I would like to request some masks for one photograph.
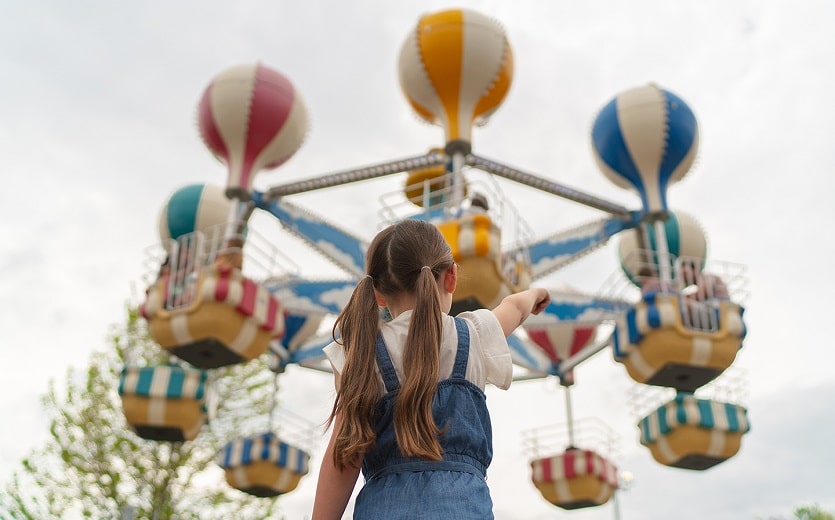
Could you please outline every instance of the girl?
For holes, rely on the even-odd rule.
[[[508,296],[492,311],[484,309],[449,317],[458,272],[450,248],[436,226],[423,221],[405,220],[378,233],[366,253],[367,276],[361,279],[335,325],[342,336],[324,350],[335,371],[336,398],[328,424],[334,428],[321,465],[313,512],[313,520],[341,519],[361,469],[366,481],[355,502],[354,519],[493,519],[491,497],[484,477],[492,458],[492,432],[483,389],[488,381],[505,390],[511,384],[512,364],[506,337],[532,313],[538,314],[549,304],[549,293],[544,289],[532,289]],[[381,325],[378,307],[387,307],[393,319]]]

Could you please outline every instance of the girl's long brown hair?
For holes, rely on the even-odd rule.
[[[338,329],[346,357],[335,402],[328,423],[332,423],[339,413],[342,417],[334,434],[334,465],[341,470],[348,464],[358,465],[364,453],[372,449],[375,443],[374,412],[380,398],[375,348],[380,323],[374,288],[387,298],[413,294],[415,303],[406,339],[403,362],[403,375],[394,406],[394,423],[397,442],[403,455],[439,461],[443,456],[438,438],[441,433],[433,418],[432,407],[439,375],[439,360],[443,326],[438,279],[454,262],[450,248],[436,227],[424,221],[406,220],[381,231],[372,241],[366,254],[366,270],[368,275],[359,282],[348,303],[334,323],[334,338]]]

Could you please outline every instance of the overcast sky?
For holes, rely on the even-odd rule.
[[[4,188],[0,193],[0,347],[5,354],[0,369],[0,480],[47,435],[39,401],[51,378],[60,378],[68,366],[84,367],[92,350],[104,348],[108,327],[122,321],[124,304],[140,286],[144,249],[157,241],[157,216],[164,200],[173,190],[192,182],[224,183],[226,174],[201,143],[196,127],[196,104],[210,78],[231,65],[260,61],[288,76],[306,100],[312,127],[305,144],[290,162],[255,179],[257,188],[424,152],[443,143],[443,131],[418,121],[399,90],[396,69],[400,45],[421,14],[451,7],[468,6],[502,22],[515,53],[515,79],[506,100],[487,126],[473,131],[473,151],[636,209],[638,197],[614,186],[594,167],[588,134],[597,111],[620,91],[654,81],[685,99],[700,121],[700,156],[688,177],[668,191],[669,206],[695,215],[708,234],[710,259],[746,264],[750,280],[746,316],[749,334],[734,366],[746,373],[751,427],[737,456],[706,472],[692,472],[659,466],[641,445],[626,399],[632,383],[606,350],[576,370],[575,415],[599,417],[621,434],[620,467],[636,474],[633,487],[620,495],[622,518],[770,518],[812,502],[835,511],[835,472],[832,364],[835,358],[823,325],[829,322],[833,284],[827,273],[835,251],[825,223],[835,221],[835,146],[835,69],[835,4],[823,0],[675,1],[660,0],[564,2],[463,0],[452,5],[434,1],[273,2],[153,1],[127,3],[54,1],[6,2],[0,22],[0,154]],[[523,429],[565,421],[564,397],[553,381],[533,381],[487,392],[495,426],[496,455],[488,477],[498,519],[613,518],[613,504],[570,514],[545,502],[531,485],[520,439]],[[376,229],[376,198],[404,182],[398,178],[300,196],[292,199],[370,238]],[[540,237],[602,215],[595,211],[511,184],[501,185]],[[292,367],[282,379],[282,402],[318,423],[325,418],[332,397],[330,376]],[[615,239],[609,246],[537,284],[595,291],[617,268]],[[303,518],[310,508],[317,472],[283,500],[288,518]],[[285,250],[304,260],[307,276],[340,275],[288,237]],[[321,445],[311,463],[319,465]]]

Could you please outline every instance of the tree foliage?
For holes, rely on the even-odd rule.
[[[835,514],[826,511],[817,504],[810,505],[804,505],[796,507],[792,512],[792,515],[789,520],[835,520]],[[770,520],[788,520],[783,516],[777,516],[775,517],[770,517]]]
[[[121,512],[139,519],[186,519],[267,518],[277,513],[279,500],[253,497],[228,487],[216,459],[218,450],[235,436],[259,433],[267,431],[274,392],[274,376],[261,360],[212,371],[210,378],[211,408],[217,407],[215,416],[194,441],[178,443],[148,441],[137,437],[126,424],[118,394],[119,373],[125,364],[158,364],[165,361],[165,353],[149,338],[146,326],[135,308],[128,308],[127,323],[113,328],[108,338],[109,348],[91,355],[85,370],[70,368],[61,387],[52,381],[42,402],[49,421],[49,440],[22,461],[21,466],[6,484],[0,499],[0,516],[16,519],[120,518]]]
[[[816,505],[804,506],[799,507],[794,510],[794,515],[797,520],[835,520],[835,514],[825,511],[820,506]]]

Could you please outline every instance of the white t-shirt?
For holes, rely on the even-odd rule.
[[[501,326],[491,311],[486,309],[481,309],[471,312],[462,312],[457,316],[464,320],[468,327],[470,335],[469,356],[465,378],[483,389],[488,382],[502,389],[510,388],[512,376],[512,361],[510,351]],[[382,335],[399,380],[403,381],[403,352],[412,311],[408,310],[381,326]],[[443,314],[443,338],[441,346],[439,380],[447,379],[451,376],[457,350],[458,339],[453,317]],[[345,359],[343,347],[334,341],[323,349],[335,372],[340,373],[344,367]],[[386,392],[380,375],[381,394]]]

